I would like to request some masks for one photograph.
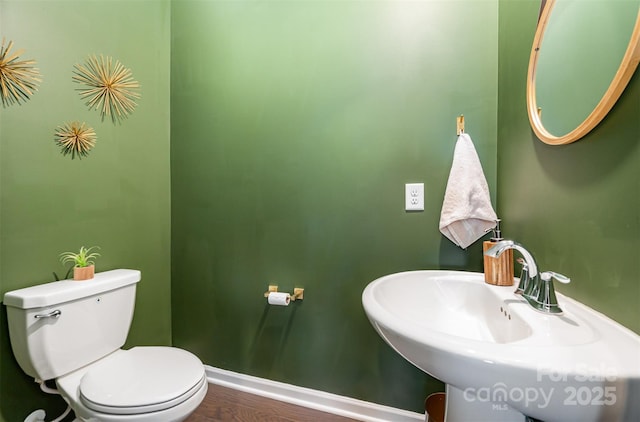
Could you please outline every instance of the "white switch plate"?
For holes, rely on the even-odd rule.
[[[405,185],[405,210],[410,211],[424,211],[424,183],[410,183]]]

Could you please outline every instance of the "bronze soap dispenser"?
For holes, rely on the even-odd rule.
[[[484,270],[485,282],[489,284],[501,286],[512,286],[514,283],[514,272],[513,249],[507,249],[499,257],[495,258],[487,256],[483,254],[484,262]],[[483,241],[483,253],[493,246],[498,242],[502,240],[500,228],[500,219],[497,219],[495,228],[493,230],[493,237],[488,241]]]

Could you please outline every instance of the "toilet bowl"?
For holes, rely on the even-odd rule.
[[[44,380],[55,380],[58,392],[76,414],[76,420],[94,422],[179,422],[187,418],[203,400],[208,387],[204,366],[196,356],[189,352],[178,348],[162,346],[144,346],[123,350],[133,316],[136,287],[141,278],[140,270],[118,269],[95,274],[94,279],[81,282],[66,280],[38,285],[6,293],[3,301],[6,306],[12,350],[22,370],[40,383]]]
[[[197,408],[206,394],[208,386],[203,366],[199,359],[187,351],[170,347],[158,347],[148,346],[116,351],[99,361],[56,379],[56,383],[62,396],[69,404],[80,421],[118,422],[122,421],[151,422],[177,422],[182,421]]]

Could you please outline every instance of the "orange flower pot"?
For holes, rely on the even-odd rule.
[[[93,265],[89,265],[91,266],[83,267],[74,267],[74,280],[79,281],[88,280],[93,278],[94,276],[95,266]]]

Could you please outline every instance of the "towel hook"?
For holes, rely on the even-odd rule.
[[[465,132],[464,121],[464,115],[459,115],[456,119],[456,124],[457,128],[456,133],[458,136],[464,133]]]

